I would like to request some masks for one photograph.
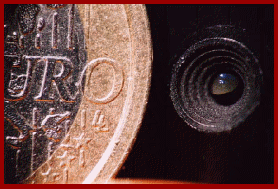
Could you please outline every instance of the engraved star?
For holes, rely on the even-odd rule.
[[[83,144],[87,144],[93,139],[89,138],[84,138],[84,135],[86,134],[82,133],[79,137],[75,138],[72,138],[78,141],[75,147],[76,149],[80,149],[83,145]]]

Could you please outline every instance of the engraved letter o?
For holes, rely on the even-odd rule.
[[[123,77],[123,73],[122,69],[118,63],[114,60],[109,58],[99,58],[91,61],[91,62],[87,64],[85,69],[87,73],[86,75],[90,75],[94,70],[94,68],[101,64],[107,64],[113,67],[114,75],[113,85],[110,91],[106,96],[102,98],[98,98],[94,97],[92,93],[90,91],[88,85],[89,87],[90,78],[86,78],[84,93],[84,97],[90,102],[93,103],[102,104],[110,102],[116,98],[119,94],[122,89],[124,80]],[[90,94],[90,96],[87,95]]]

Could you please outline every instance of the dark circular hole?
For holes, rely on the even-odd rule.
[[[226,106],[231,105],[235,103],[239,100],[243,93],[244,88],[244,84],[242,79],[238,74],[231,72],[219,72],[213,76],[210,82],[210,94],[211,96],[218,104]]]
[[[172,75],[170,85],[170,95],[177,113],[188,125],[201,131],[210,132],[221,132],[230,131],[244,121],[255,109],[259,105],[260,91],[262,72],[259,66],[259,62],[249,49],[239,42],[228,38],[211,38],[200,41],[189,47],[175,64],[171,73]]]

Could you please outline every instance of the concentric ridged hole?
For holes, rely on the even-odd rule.
[[[190,47],[180,58],[176,63],[172,72],[172,77],[170,87],[171,92],[170,94],[176,111],[185,122],[192,127],[202,131],[211,132],[219,132],[228,131],[237,126],[249,116],[259,104],[261,77],[262,73],[257,60],[253,54],[242,44],[234,40],[226,38],[210,38],[199,42]]]

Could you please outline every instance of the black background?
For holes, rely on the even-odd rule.
[[[154,56],[151,89],[148,104],[141,128],[131,152],[116,178],[132,178],[155,179],[178,180],[202,183],[274,183],[274,177],[274,66],[274,5],[146,5],[150,22]],[[187,125],[176,113],[169,95],[169,85],[173,63],[193,42],[193,38],[198,38],[198,32],[207,27],[216,25],[231,25],[245,30],[246,34],[242,35],[242,41],[255,55],[259,60],[264,75],[260,106],[243,123],[229,133],[204,133],[196,130]]]

